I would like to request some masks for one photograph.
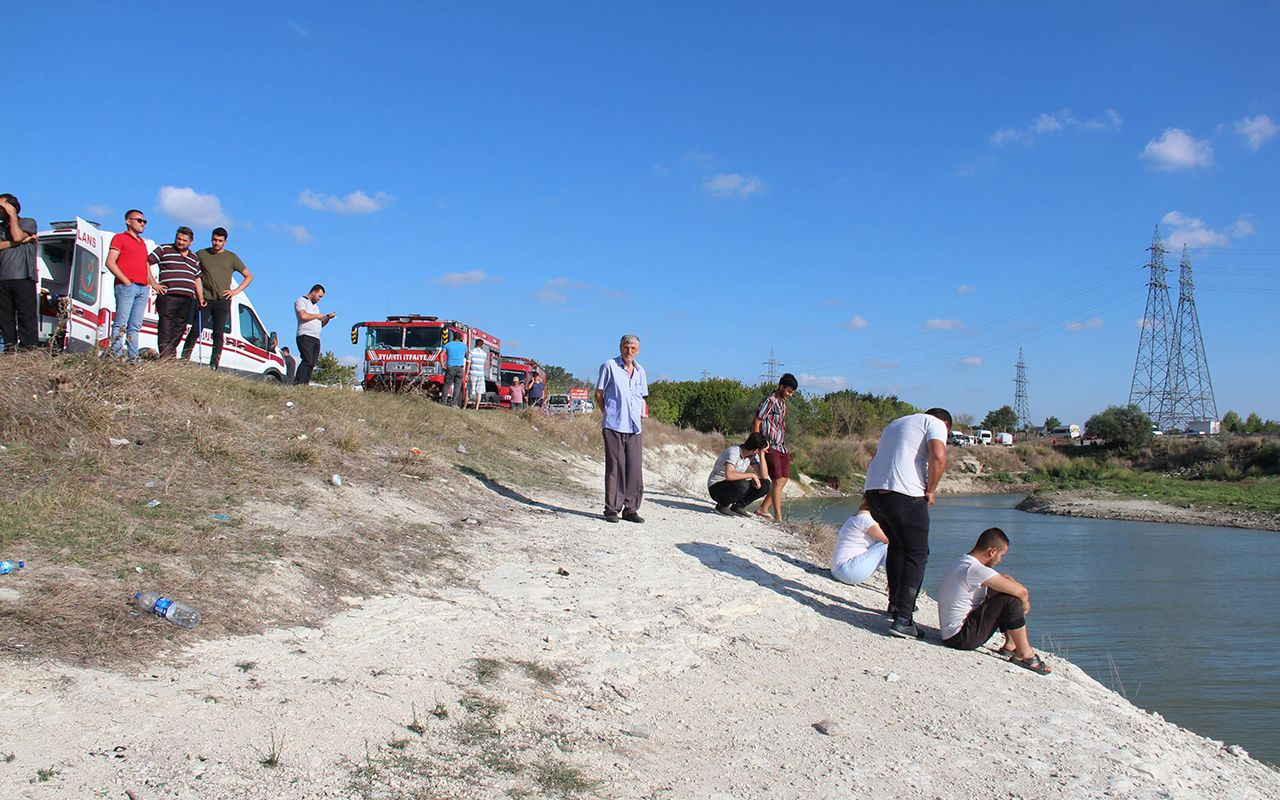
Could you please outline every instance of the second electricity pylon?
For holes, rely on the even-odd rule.
[[[1179,289],[1179,301],[1174,328],[1166,396],[1161,411],[1169,426],[1179,429],[1189,427],[1191,420],[1217,420],[1217,411],[1202,336],[1195,304],[1192,268],[1187,249],[1184,245],[1180,266]]]
[[[1030,415],[1027,388],[1026,367],[1021,347],[1016,367],[1015,388],[1015,398],[1014,409],[1017,420],[1015,428],[1019,431],[1025,431],[1030,429],[1032,424]]]
[[[784,365],[777,361],[774,354],[774,350],[771,346],[770,353],[770,358],[763,363],[768,369],[761,377],[765,378],[771,385],[776,383],[778,379],[777,368]]]
[[[1171,349],[1174,322],[1166,278],[1167,269],[1164,262],[1165,250],[1157,224],[1150,249],[1151,257],[1148,267],[1150,271],[1146,308],[1141,323],[1140,338],[1129,398],[1129,405],[1136,405],[1149,416],[1161,431],[1172,426],[1165,408],[1169,397],[1170,368],[1176,354]],[[1176,378],[1178,370],[1172,371]]]

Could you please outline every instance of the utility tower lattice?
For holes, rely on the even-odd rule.
[[[1030,415],[1027,388],[1026,367],[1021,347],[1016,367],[1014,409],[1017,420],[1015,425],[1016,430],[1023,431],[1030,429],[1032,424]]]
[[[1175,367],[1171,372],[1171,365],[1178,363],[1176,351],[1171,351],[1175,321],[1173,317],[1166,278],[1167,269],[1164,262],[1165,250],[1157,224],[1150,249],[1148,295],[1145,312],[1141,322],[1141,333],[1129,398],[1129,405],[1136,405],[1149,416],[1161,431],[1173,425],[1167,410],[1170,394],[1169,380],[1172,373],[1176,380],[1180,369]]]
[[[1171,428],[1187,428],[1192,420],[1217,420],[1217,410],[1194,299],[1192,268],[1187,249],[1184,245],[1180,266],[1179,289],[1179,300],[1174,327],[1166,397],[1162,405],[1162,414]]]
[[[776,383],[778,379],[778,367],[783,366],[783,363],[777,361],[774,354],[774,350],[771,346],[770,352],[770,356],[768,360],[762,363],[768,368],[766,373],[761,375],[771,384]]]

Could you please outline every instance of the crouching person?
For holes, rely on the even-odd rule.
[[[749,435],[744,443],[727,448],[717,459],[708,479],[708,491],[716,505],[715,510],[724,515],[751,516],[744,508],[754,501],[768,495],[771,485],[761,455],[769,447],[765,436],[757,432]]]
[[[865,581],[879,568],[885,564],[888,548],[888,538],[871,515],[868,502],[864,499],[857,513],[848,518],[838,532],[830,568],[832,576],[837,580],[847,584],[856,585]]]
[[[1005,634],[1000,653],[1010,657],[1011,663],[1044,675],[1052,671],[1030,647],[1025,618],[1031,608],[1028,589],[1010,576],[1001,574],[994,570],[1009,549],[1009,539],[1001,529],[993,527],[982,532],[973,549],[945,572],[940,583],[938,603],[943,644],[956,649],[974,650],[986,642],[998,628]]]

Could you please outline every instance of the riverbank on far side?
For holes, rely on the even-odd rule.
[[[1103,519],[1214,526],[1273,531],[1280,531],[1280,515],[1270,512],[1240,509],[1181,507],[1146,498],[1126,497],[1102,490],[1092,491],[1058,491],[1029,495],[1016,507],[1020,510],[1035,513]]]

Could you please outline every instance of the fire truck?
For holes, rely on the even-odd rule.
[[[444,366],[441,362],[444,345],[454,340],[461,340],[471,351],[478,343],[485,353],[485,385],[481,394],[481,406],[495,407],[499,404],[498,389],[500,356],[500,340],[484,331],[455,320],[441,320],[437,317],[411,314],[389,316],[383,321],[358,322],[351,328],[351,342],[359,345],[361,329],[365,332],[363,388],[367,391],[422,392],[432,399],[439,399],[444,389]],[[470,370],[464,374],[464,381],[470,384]],[[470,385],[463,390],[469,397]]]
[[[511,408],[510,388],[516,377],[520,378],[522,384],[527,388],[532,384],[535,377],[542,377],[545,381],[545,373],[540,364],[532,359],[523,357],[511,356],[502,356],[501,361],[501,366],[498,390],[500,401],[500,406],[504,408]],[[526,393],[526,403],[528,402]]]

